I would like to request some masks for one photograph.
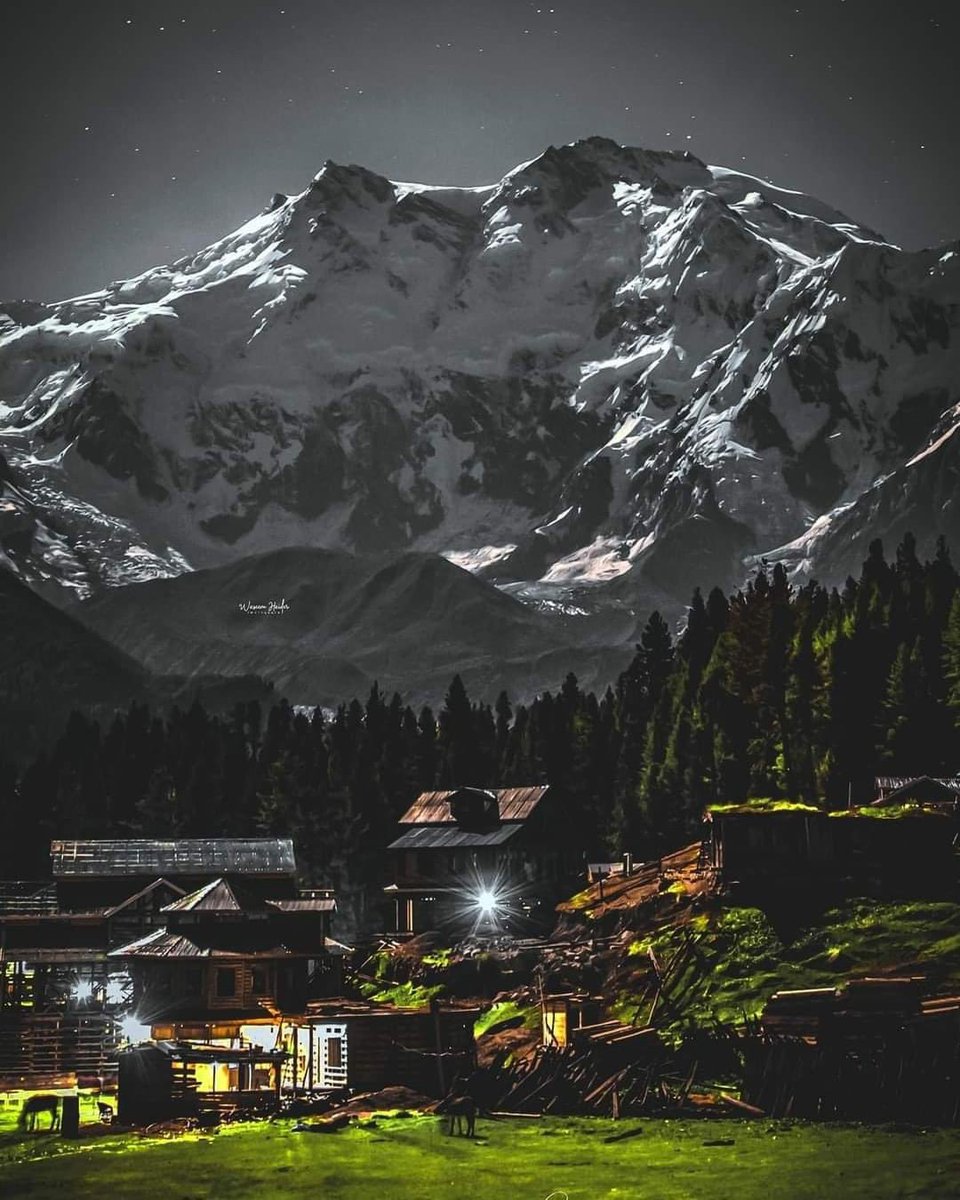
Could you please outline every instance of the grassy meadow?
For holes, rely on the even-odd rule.
[[[104,1195],[123,1200],[339,1200],[421,1200],[469,1195],[477,1200],[600,1200],[614,1197],[659,1200],[821,1200],[825,1197],[876,1200],[913,1197],[952,1198],[960,1194],[960,1133],[947,1130],[926,1131],[765,1121],[545,1119],[479,1120],[476,1139],[449,1137],[436,1116],[378,1116],[333,1134],[296,1133],[290,1121],[227,1126],[218,1133],[182,1135],[169,1139],[94,1131],[74,1142],[44,1134],[22,1137],[7,1124],[0,1134],[0,1195],[21,1200],[103,1200]]]

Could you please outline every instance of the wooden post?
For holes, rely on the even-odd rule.
[[[445,1075],[443,1065],[441,1032],[440,1011],[439,1001],[434,997],[430,1002],[434,1020],[435,1041],[437,1062],[438,1081],[441,1097],[446,1095]]]
[[[311,1095],[314,1089],[314,1059],[315,1027],[311,1024],[307,1024],[308,1044],[308,1089]]]

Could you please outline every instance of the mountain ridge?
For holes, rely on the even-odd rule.
[[[860,542],[913,522],[923,551],[939,533],[960,533],[949,494],[957,472],[953,432],[960,423],[960,256],[955,248],[905,252],[822,202],[681,153],[645,151],[594,138],[549,150],[489,186],[456,188],[393,182],[364,168],[327,162],[303,193],[275,197],[261,214],[201,252],[89,295],[47,306],[0,303],[0,487],[0,550],[7,566],[52,599],[218,565],[286,543],[376,554],[412,550],[440,553],[524,595],[621,593],[636,607],[655,600],[682,605],[695,583],[735,587],[759,558],[782,560],[794,574],[843,578],[862,557]],[[923,479],[936,476],[935,501],[923,502]],[[855,513],[858,547],[846,548]]]
[[[504,688],[525,699],[556,683],[571,669],[590,686],[602,687],[624,666],[632,625],[627,615],[612,615],[601,630],[595,620],[538,612],[438,556],[412,552],[360,557],[340,551],[288,547],[212,568],[108,590],[71,608],[79,620],[150,670],[162,674],[256,675],[267,679],[292,703],[332,706],[368,693],[375,682],[384,692],[400,691],[409,703],[438,702],[456,673],[478,694],[494,694]]]

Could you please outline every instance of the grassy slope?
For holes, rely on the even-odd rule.
[[[891,903],[853,899],[819,917],[798,932],[780,937],[767,915],[757,908],[724,907],[694,916],[684,912],[682,921],[657,925],[630,944],[625,961],[637,963],[636,977],[622,989],[613,1010],[621,1019],[632,1020],[648,980],[647,953],[651,946],[660,962],[667,962],[686,936],[696,940],[696,954],[662,999],[658,1023],[676,1031],[687,1025],[737,1024],[759,1014],[769,996],[779,989],[833,985],[852,975],[896,972],[926,974],[931,990],[953,990],[960,987],[960,905],[947,902],[918,901]]]
[[[351,1200],[424,1200],[468,1194],[490,1200],[541,1200],[550,1194],[574,1200],[598,1200],[602,1197],[715,1200],[820,1200],[825,1195],[881,1200],[903,1197],[945,1198],[956,1195],[960,1177],[960,1136],[954,1131],[908,1132],[765,1122],[644,1122],[641,1136],[607,1145],[603,1138],[642,1123],[589,1120],[480,1121],[477,1141],[445,1136],[436,1118],[380,1119],[373,1128],[351,1128],[337,1135],[292,1134],[287,1122],[228,1128],[216,1136],[187,1136],[171,1141],[113,1137],[86,1144],[39,1137],[25,1143],[0,1139],[0,1190],[21,1200],[44,1200],[65,1195],[84,1200],[113,1195],[128,1200],[215,1200],[347,1198]]]

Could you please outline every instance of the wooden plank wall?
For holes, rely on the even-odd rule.
[[[5,1016],[0,1022],[0,1076],[23,1078],[27,1080],[68,1074],[102,1076],[113,1073],[117,1067],[116,1036],[112,1020],[102,1014],[79,1016],[64,1014],[36,1014],[24,1013]]]

